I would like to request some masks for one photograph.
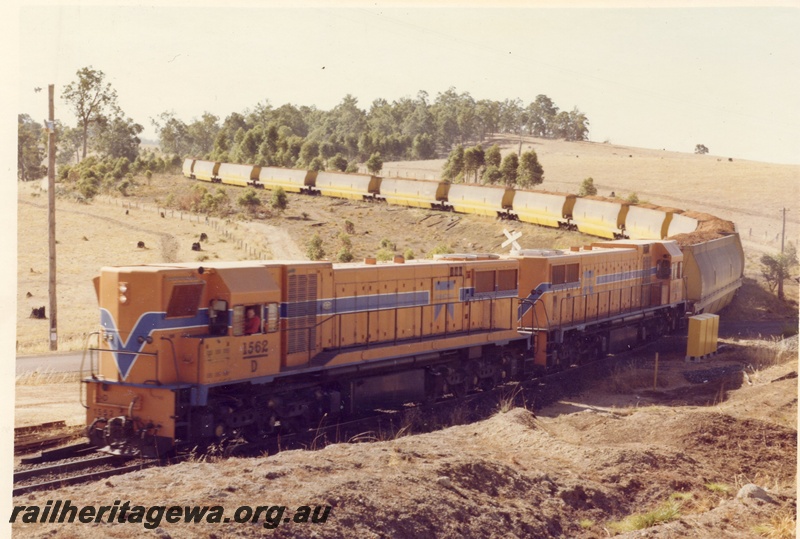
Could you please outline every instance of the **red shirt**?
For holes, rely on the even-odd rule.
[[[254,316],[251,318],[247,318],[245,326],[245,334],[247,335],[256,333],[260,333],[260,324],[261,320],[258,316]]]

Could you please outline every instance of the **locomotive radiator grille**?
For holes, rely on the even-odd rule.
[[[287,350],[289,354],[308,351],[313,348],[316,341],[316,311],[317,289],[317,274],[311,275],[291,275],[288,279],[288,304],[287,309],[288,323]]]

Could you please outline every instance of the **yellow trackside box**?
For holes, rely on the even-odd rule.
[[[719,316],[715,314],[706,314],[706,340],[705,353],[709,354],[717,352],[717,347],[719,324]]]
[[[689,325],[687,349],[687,358],[694,358],[703,356],[717,352],[717,347],[719,324],[719,316],[714,314],[707,313],[698,315],[689,318]]]
[[[707,335],[707,315],[697,315],[688,318],[688,327],[687,358],[696,358],[705,355]]]

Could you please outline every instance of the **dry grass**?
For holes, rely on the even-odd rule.
[[[622,520],[609,523],[607,527],[609,530],[620,533],[644,529],[671,521],[680,517],[681,511],[681,503],[677,502],[671,500],[663,503],[655,509],[649,512],[630,515]]]
[[[759,341],[757,346],[749,346],[745,348],[742,354],[742,359],[747,362],[750,371],[755,372],[757,377],[758,371],[797,359],[797,341],[782,340],[777,338],[773,338]]]
[[[730,485],[722,483],[713,482],[705,483],[705,486],[709,491],[720,494],[726,495],[730,493],[731,489]]]
[[[768,523],[756,526],[753,531],[758,534],[769,539],[790,539],[796,537],[796,515],[790,510],[783,510],[775,513]]]

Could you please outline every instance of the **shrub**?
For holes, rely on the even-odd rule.
[[[323,259],[326,254],[323,247],[323,242],[321,238],[318,234],[314,234],[308,241],[306,248],[306,254],[310,260],[314,261]]]
[[[245,207],[249,211],[253,211],[257,206],[261,205],[261,201],[258,196],[256,192],[253,188],[248,188],[238,199],[238,205]]]
[[[384,248],[382,248],[377,251],[376,256],[377,261],[388,261],[393,260],[394,256],[394,251]]]
[[[597,189],[594,185],[593,178],[589,177],[582,181],[582,183],[578,193],[581,196],[597,195]]]
[[[353,261],[355,257],[352,253],[349,248],[343,247],[337,255],[337,260],[344,263]]]
[[[288,199],[286,194],[282,187],[279,187],[273,191],[271,198],[271,204],[272,208],[279,210],[285,210],[288,205]]]

